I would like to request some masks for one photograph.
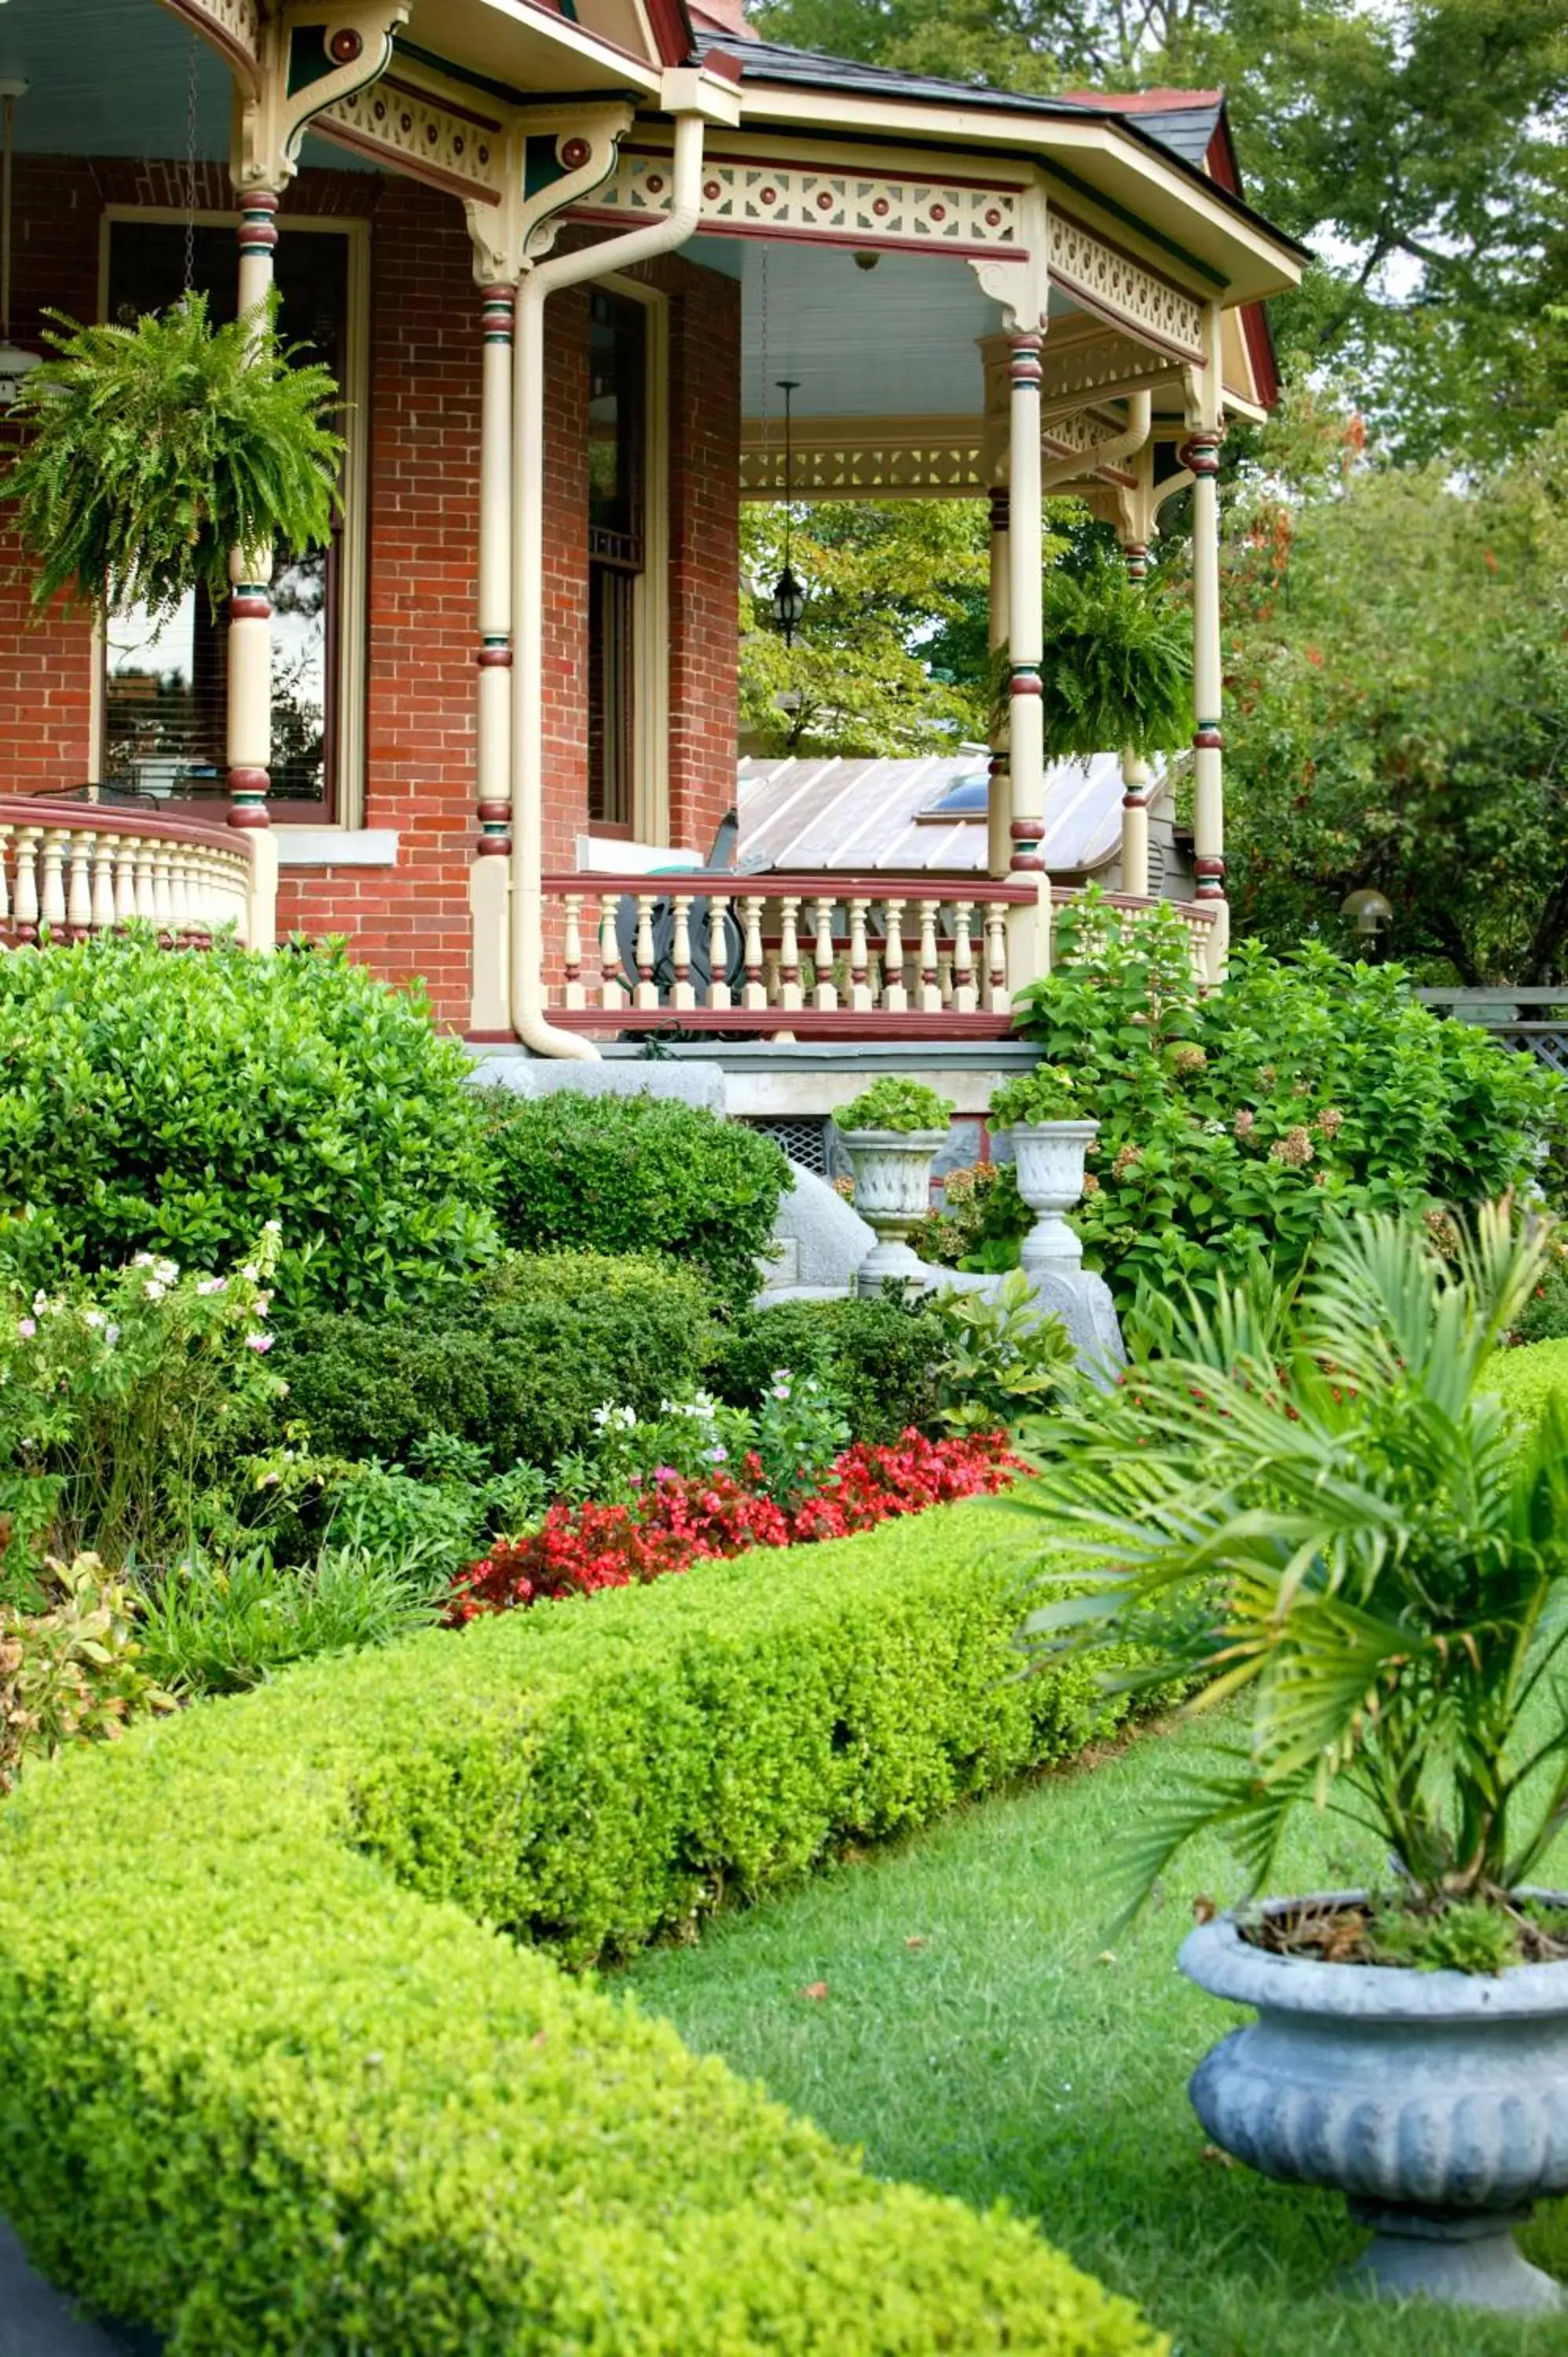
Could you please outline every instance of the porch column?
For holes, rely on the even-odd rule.
[[[229,825],[252,833],[252,879],[246,936],[251,949],[270,950],[275,945],[277,858],[266,803],[270,784],[272,723],[272,580],[274,553],[269,548],[231,552],[226,710],[227,785],[230,800]],[[273,285],[279,196],[275,189],[248,186],[242,194],[238,298],[241,317],[255,316],[259,339]]]
[[[472,965],[469,1029],[511,1037],[508,939],[511,804],[512,530],[513,510],[513,360],[516,288],[492,284],[483,291],[481,319],[483,344],[479,478],[477,807],[480,834],[469,876]]]
[[[1222,665],[1219,586],[1219,451],[1221,436],[1216,427],[1194,432],[1183,447],[1183,460],[1193,478],[1193,513],[1195,860],[1197,900],[1217,910],[1216,970],[1221,969],[1228,931],[1225,910],[1222,748]]]
[[[1042,331],[1035,328],[1010,334],[1010,492],[1008,545],[1010,834],[1010,871],[1015,880],[1034,879],[1038,892],[1034,905],[1015,907],[1010,922],[1010,983],[1015,991],[1050,970],[1050,885],[1042,854],[1045,823],[1043,705],[1040,669],[1043,653],[1043,511],[1040,400]]]
[[[1129,749],[1121,756],[1123,788],[1121,847],[1121,888],[1125,895],[1147,899],[1150,891],[1149,844],[1150,767],[1146,761]],[[1140,591],[1147,578],[1148,545],[1135,541],[1123,541],[1122,551],[1129,582]]]
[[[989,766],[988,816],[989,872],[999,878],[1009,872],[1011,855],[1011,808],[1008,753],[1008,734],[1004,699],[997,691],[995,660],[1009,642],[1010,499],[1007,488],[996,484],[990,492],[990,563],[988,619],[988,644],[993,662],[988,691],[991,756]]]

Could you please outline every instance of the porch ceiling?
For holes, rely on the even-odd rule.
[[[16,113],[16,145],[21,152],[167,157],[184,156],[187,146],[187,88],[193,38],[175,16],[154,0],[9,0],[0,10],[0,77],[25,79],[29,88]],[[202,160],[229,158],[232,80],[224,60],[209,43],[195,41],[198,78],[197,148]]]

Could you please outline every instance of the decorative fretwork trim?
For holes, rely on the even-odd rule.
[[[421,89],[402,77],[388,75],[373,85],[349,93],[324,113],[314,126],[322,133],[424,180],[483,201],[499,203],[505,189],[506,125],[495,116],[487,116]]]
[[[1130,327],[1160,348],[1186,359],[1202,359],[1205,352],[1205,307],[1144,264],[1105,242],[1053,207],[1048,213],[1048,257],[1052,278],[1087,307]]]
[[[832,419],[798,421],[792,437],[793,470],[787,486],[799,498],[838,500],[988,496],[994,489],[980,419],[938,417],[922,420]],[[1097,410],[1047,425],[1041,438],[1047,457],[1058,459],[1082,452],[1084,486],[1094,480],[1093,451],[1123,436],[1126,421],[1113,414]],[[784,450],[776,427],[767,436],[759,420],[743,425],[739,490],[746,500],[779,500],[787,494]],[[1053,484],[1053,497],[1079,487]],[[1129,480],[1117,469],[1116,481]]]
[[[259,0],[166,0],[174,11],[194,26],[235,66],[252,92],[259,86],[261,41]]]
[[[1023,191],[1015,187],[910,175],[893,178],[756,159],[711,158],[704,166],[701,227],[713,234],[737,236],[785,235],[866,248],[919,245],[955,253],[1025,259],[1020,216]],[[613,181],[595,194],[586,210],[616,219],[657,216],[670,210],[673,178],[670,156],[659,152],[625,151]]]

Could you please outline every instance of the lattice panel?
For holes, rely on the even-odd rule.
[[[371,149],[418,174],[488,195],[499,195],[502,186],[505,132],[500,121],[453,106],[388,75],[323,111],[316,127],[327,132],[340,130],[358,147]]]
[[[843,441],[811,447],[795,438],[792,474],[787,486],[796,497],[870,498],[923,495],[979,496],[986,490],[978,431],[972,441],[924,447]],[[743,497],[778,499],[786,496],[785,451],[780,438],[767,448],[745,447],[741,458],[741,489]]]
[[[1200,361],[1205,357],[1203,306],[1140,263],[1107,244],[1053,207],[1048,217],[1048,257],[1052,279],[1085,302],[1122,320],[1166,348]]]
[[[704,169],[702,226],[714,233],[736,235],[779,232],[857,245],[906,244],[934,245],[962,253],[1022,255],[1019,190],[1003,187],[958,186],[938,180],[882,178],[751,162],[715,162]],[[672,196],[672,167],[665,155],[624,154],[615,179],[591,199],[594,212],[653,216],[669,210]]]
[[[1075,397],[1146,384],[1172,373],[1166,356],[1131,336],[1114,332],[1085,341],[1054,345],[1048,334],[1042,351],[1042,400],[1046,406]],[[1052,420],[1050,431],[1058,432],[1060,421]]]

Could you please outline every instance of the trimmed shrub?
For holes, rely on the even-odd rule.
[[[383,985],[332,947],[267,957],[220,945],[205,954],[171,954],[141,932],[0,958],[0,1254],[28,1290],[67,1270],[113,1268],[145,1248],[200,1266],[241,1257],[271,1219],[285,1225],[276,1286],[290,1305],[360,1310],[424,1300],[495,1251],[479,1118],[461,1048],[435,1035],[424,1000]]]
[[[694,1275],[646,1258],[616,1259],[586,1253],[504,1262],[489,1280],[467,1287],[419,1318],[316,1316],[296,1320],[279,1343],[278,1368],[289,1382],[288,1414],[306,1422],[316,1449],[346,1457],[403,1461],[431,1432],[446,1433],[479,1447],[494,1471],[521,1459],[543,1467],[592,1443],[594,1411],[606,1402],[627,1402],[641,1415],[654,1415],[664,1397],[698,1381],[707,1347],[709,1299]]]
[[[831,1391],[843,1409],[856,1440],[890,1445],[908,1427],[928,1428],[937,1415],[940,1371],[950,1343],[947,1329],[937,1314],[886,1293],[878,1297],[815,1302],[797,1301],[754,1308],[715,1336],[707,1378],[716,1395],[737,1405],[752,1405],[764,1394],[776,1370],[788,1369],[797,1376],[814,1376]]]
[[[464,2357],[685,2357],[693,2350],[801,2356],[1155,2357],[1168,2345],[1014,2219],[868,2178],[855,2159],[640,2013],[487,1928],[499,1923],[582,1959],[684,1922],[725,1885],[753,1890],[800,1870],[833,1843],[909,1826],[1034,1760],[1061,1756],[1107,1722],[1091,1677],[1013,1679],[1017,1571],[1034,1543],[994,1509],[961,1508],[804,1555],[765,1581],[744,1562],[293,1673],[276,1686],[57,1763],[0,1808],[0,2115],[9,2214],[44,2269],[95,2307],[167,2332],[179,2357],[339,2357],[352,2348]]]
[[[724,1302],[738,1306],[751,1299],[759,1286],[758,1260],[768,1249],[778,1204],[791,1184],[787,1159],[771,1139],[704,1111],[653,1097],[596,1098],[567,1092],[527,1103],[499,1090],[489,1094],[496,1213],[505,1242],[525,1254],[551,1253],[563,1247],[610,1254],[651,1254],[695,1267]]]

